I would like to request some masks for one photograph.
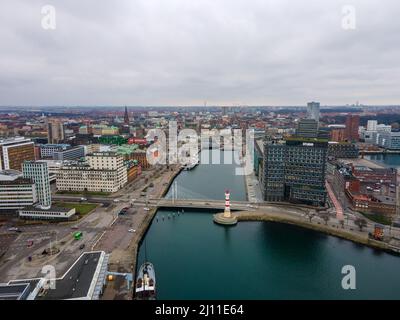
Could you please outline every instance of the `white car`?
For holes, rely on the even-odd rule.
[[[142,208],[146,211],[150,211],[150,208],[146,207]]]
[[[119,199],[115,199],[112,201],[116,202],[120,202],[120,200]]]
[[[133,233],[137,232],[136,231],[135,229],[129,229],[128,232]]]

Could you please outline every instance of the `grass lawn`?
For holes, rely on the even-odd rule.
[[[60,202],[56,202],[55,205],[68,208],[74,208],[76,209],[76,213],[82,216],[87,214],[97,207],[97,204],[87,203],[76,203]]]
[[[370,220],[380,224],[386,225],[390,225],[391,224],[391,220],[385,216],[381,214],[363,214],[366,218],[370,219]]]

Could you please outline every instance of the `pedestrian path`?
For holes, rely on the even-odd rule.
[[[261,189],[259,182],[253,171],[250,175],[245,175],[245,179],[247,195],[248,199],[249,202],[258,203],[263,202],[262,194]]]
[[[335,207],[336,211],[336,217],[338,220],[342,220],[344,219],[343,214],[343,209],[340,203],[336,197],[328,181],[326,181],[326,188],[329,196],[332,202]]]

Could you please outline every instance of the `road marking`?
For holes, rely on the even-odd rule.
[[[104,235],[106,232],[107,231],[103,231],[101,235],[100,236],[92,246],[91,249],[93,252],[94,248]]]

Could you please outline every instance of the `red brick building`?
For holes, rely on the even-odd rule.
[[[346,118],[345,138],[348,141],[357,141],[359,140],[359,136],[358,132],[360,119],[359,115],[356,115],[348,114]]]

